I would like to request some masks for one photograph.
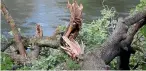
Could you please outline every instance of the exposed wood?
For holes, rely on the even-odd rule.
[[[40,52],[40,48],[38,44],[34,43],[32,43],[32,48],[30,49],[32,49],[30,53],[30,55],[31,57],[29,58],[33,60],[38,58]],[[36,33],[35,38],[37,39],[41,39],[43,36],[43,31],[40,25],[38,24],[36,24]],[[26,44],[29,45],[31,44]],[[26,39],[26,41],[27,41],[27,40]]]
[[[73,3],[71,4],[70,5],[69,0],[68,1],[67,7],[69,8],[71,15],[69,24],[67,30],[66,28],[66,32],[63,34],[70,39],[71,38],[75,39],[76,38],[78,34],[80,29],[81,29],[82,23],[82,13],[83,7],[81,3],[80,6],[77,4],[76,0],[73,0]]]
[[[2,0],[1,5],[1,9],[2,13],[7,21],[8,24],[10,25],[13,35],[14,38],[18,49],[19,49],[20,54],[24,57],[26,56],[26,52],[23,45],[21,40],[21,36],[18,32],[18,30],[15,23],[13,19],[9,13],[4,3],[3,4],[3,0]]]
[[[69,8],[71,15],[69,24],[63,36],[64,37],[63,40],[65,40],[61,42],[62,46],[61,46],[64,50],[65,48],[65,50],[72,58],[76,58],[80,53],[81,55],[81,49],[79,45],[75,40],[75,39],[78,35],[80,28],[81,30],[82,20],[82,13],[83,7],[81,3],[80,6],[78,5],[76,0],[73,0],[73,3],[71,4],[70,5],[69,0],[68,1],[67,7]],[[75,52],[78,51],[80,52]],[[69,41],[66,41],[67,40]]]
[[[146,24],[146,8],[144,8],[143,11],[139,12],[136,13],[136,14],[126,17],[124,20],[118,21],[116,28],[113,32],[111,36],[101,45],[101,48],[97,48],[90,52],[84,55],[83,60],[82,62],[81,60],[81,69],[86,70],[109,69],[109,67],[108,65],[115,57],[120,56],[120,62],[119,69],[129,69],[129,64],[130,54],[135,52],[131,46],[132,41],[134,36],[142,26]],[[23,41],[21,38],[19,34],[14,21],[10,15],[9,14],[3,3],[2,4],[2,11],[13,32],[14,38],[16,42],[18,49],[19,47],[20,54],[15,54],[17,53],[10,54],[13,59],[21,63],[29,63],[30,60],[24,57],[26,54],[22,41],[26,47],[29,45],[38,45],[33,47],[38,49],[34,50],[35,52],[39,52],[39,47],[47,47],[58,48],[60,44],[59,41],[61,41],[57,38],[60,38],[56,36],[52,38],[44,38],[43,35],[41,28],[39,25],[37,25],[36,30],[37,31],[36,33],[40,38],[23,38]],[[77,36],[81,28],[82,22],[82,11],[83,7],[82,5],[78,6],[77,2],[74,0],[73,3],[74,4],[70,4],[68,0],[68,5],[67,5],[71,13],[70,23],[69,23],[68,27],[62,37],[64,41],[65,42],[61,42],[64,44],[62,48],[68,51],[67,52],[67,53],[72,56],[75,57],[75,56],[71,54],[74,53],[78,54],[78,47],[79,47],[78,43],[74,40]],[[31,58],[32,55],[36,55],[31,59],[36,58],[38,57],[36,57],[39,53],[34,54],[32,53],[33,54],[29,57]],[[132,26],[132,30],[131,30],[128,28]]]
[[[42,38],[43,36],[43,32],[41,26],[38,24],[36,24],[36,37],[38,38]]]
[[[75,58],[76,56],[79,56],[81,54],[81,50],[79,44],[75,40],[74,42],[70,41],[67,37],[64,36],[62,37],[64,40],[69,46],[68,47],[63,47],[62,45],[61,48],[63,48],[72,58]],[[70,46],[70,47],[69,47]]]

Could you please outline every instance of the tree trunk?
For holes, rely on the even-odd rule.
[[[21,55],[25,57],[26,56],[26,52],[22,43],[20,33],[19,35],[18,30],[15,23],[13,19],[9,13],[4,3],[3,2],[2,0],[1,7],[2,13],[7,21],[7,22],[10,26],[15,40],[17,47],[18,48]]]
[[[118,22],[116,28],[113,32],[111,36],[101,45],[101,48],[97,48],[93,51],[87,54],[85,54],[84,58],[82,64],[81,62],[82,66],[81,69],[88,70],[106,69],[109,67],[107,65],[116,57],[120,55],[120,60],[121,62],[119,66],[120,66],[120,69],[129,69],[129,62],[130,54],[135,52],[134,51],[132,47],[131,48],[131,43],[133,40],[133,38],[136,33],[142,26],[146,24],[146,18],[145,20],[146,14],[146,8],[145,8],[142,10],[144,11],[138,12],[134,15],[126,17],[124,20]],[[134,30],[129,30],[128,26],[129,28],[132,24],[133,25],[132,29]],[[123,62],[128,62],[126,63]],[[129,31],[131,32],[128,32]]]

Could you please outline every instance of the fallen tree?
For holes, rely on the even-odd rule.
[[[119,21],[117,24],[116,28],[113,32],[111,36],[103,43],[99,49],[98,48],[84,56],[84,60],[83,62],[82,69],[89,69],[93,70],[98,69],[105,69],[107,68],[106,64],[107,66],[115,57],[120,56],[120,66],[119,64],[120,68],[118,69],[129,69],[129,62],[130,54],[135,52],[133,48],[131,47],[131,43],[133,40],[133,38],[134,36],[141,27],[146,24],[146,8],[144,8],[143,11],[139,12],[138,12],[134,15],[126,17],[123,21]],[[132,30],[129,29],[130,26],[132,26]]]
[[[83,59],[82,57],[79,62],[81,66],[81,69],[86,70],[88,70],[109,69],[108,63],[109,64],[115,57],[119,56],[120,58],[119,69],[129,69],[129,61],[130,55],[135,53],[135,51],[131,45],[134,36],[141,27],[146,24],[146,8],[144,8],[143,11],[138,12],[135,14],[127,17],[121,21],[118,21],[116,28],[113,32],[111,36],[102,44],[100,48],[96,48],[92,51],[89,53],[83,55]],[[25,61],[30,61],[28,60],[33,58],[30,58],[35,55],[35,58],[37,58],[36,55],[37,57],[39,53],[39,47],[46,47],[59,48],[60,44],[59,42],[61,42],[62,45],[67,46],[66,41],[63,41],[62,38],[62,36],[64,36],[68,37],[73,43],[72,39],[76,39],[75,38],[78,34],[79,30],[81,26],[81,14],[82,9],[78,12],[74,12],[79,9],[77,8],[83,8],[78,6],[73,6],[76,4],[69,4],[69,7],[74,7],[72,9],[74,10],[70,10],[71,14],[70,25],[69,23],[67,30],[66,28],[66,32],[62,35],[59,35],[60,32],[51,37],[42,37],[42,31],[41,33],[37,33],[39,37],[41,36],[41,38],[34,38],[30,37],[31,38],[26,37],[22,37],[22,41],[25,47],[26,47],[29,45],[33,45],[34,52],[33,50],[32,53],[38,53],[36,54],[32,54],[29,59],[22,58],[24,59],[19,59],[21,58],[20,55],[15,53],[10,56],[16,61],[18,61],[21,63],[28,63]],[[12,46],[10,45],[16,43],[11,43],[15,41],[11,41],[5,48]],[[79,13],[81,13],[80,14],[76,14]],[[78,28],[77,30],[75,29]],[[60,38],[61,38],[61,40],[59,39]],[[56,36],[60,36],[58,37]],[[76,25],[77,24],[79,25]]]

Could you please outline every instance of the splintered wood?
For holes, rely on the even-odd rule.
[[[73,0],[73,4],[70,4],[68,0],[67,8],[69,8],[71,14],[70,21],[70,22],[67,29],[65,33],[65,36],[71,38],[75,39],[76,38],[78,34],[80,29],[81,29],[82,21],[82,11],[83,7],[81,3],[80,6],[77,4],[76,0]]]
[[[73,0],[73,2],[71,5],[68,0],[67,8],[69,8],[71,14],[70,21],[65,33],[64,34],[62,38],[64,41],[62,46],[60,47],[62,48],[74,59],[81,54],[81,50],[80,46],[74,39],[77,37],[82,25],[82,13],[83,7],[81,3],[80,6],[78,4],[76,0]]]
[[[42,38],[43,36],[43,32],[41,26],[38,24],[36,24],[36,35],[34,35],[38,38]]]

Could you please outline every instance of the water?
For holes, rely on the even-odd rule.
[[[59,25],[67,25],[69,21],[70,14],[67,8],[66,9],[67,0],[4,0],[5,3],[8,8],[10,13],[14,19],[16,23],[18,28],[21,28],[21,32],[22,32],[26,35],[31,35],[29,36],[35,35],[35,27],[36,23],[38,23],[42,26],[44,34],[44,36],[48,36],[52,35],[55,30],[55,28]],[[102,0],[78,0],[79,2],[83,4],[84,8],[83,9],[83,22],[90,22],[93,20],[95,20],[101,15],[100,10],[104,9],[103,8],[102,4]],[[114,6],[119,15],[120,16],[124,17],[128,15],[130,9],[135,7],[139,2],[139,0],[105,0],[104,4],[109,6],[109,8]],[[10,31],[10,27],[9,26],[6,22],[3,16],[1,18],[1,31],[3,35],[9,36],[8,32]]]

